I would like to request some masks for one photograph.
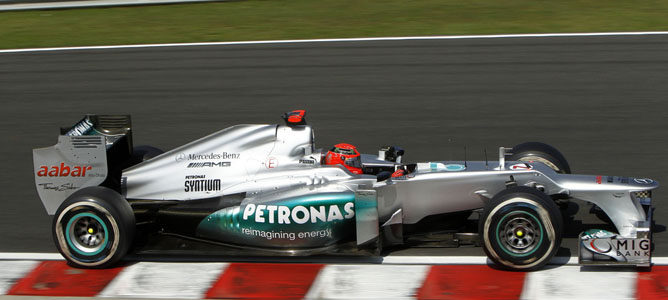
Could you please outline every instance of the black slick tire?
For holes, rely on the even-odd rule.
[[[570,167],[566,159],[555,147],[539,142],[526,142],[518,145],[512,148],[512,155],[507,159],[511,161],[522,161],[526,162],[535,161],[543,163],[547,165],[558,173],[567,174],[571,173]]]
[[[133,211],[128,202],[119,194],[115,191],[106,187],[96,186],[81,189],[70,196],[61,204],[54,216],[52,227],[53,238],[57,248],[70,265],[81,268],[104,268],[113,266],[129,251],[134,237],[135,227],[135,219]]]
[[[521,186],[509,188],[498,193],[486,204],[480,220],[479,233],[485,253],[495,264],[505,269],[521,271],[527,271],[539,269],[549,262],[556,253],[561,244],[563,223],[559,209],[549,196],[533,188]]]

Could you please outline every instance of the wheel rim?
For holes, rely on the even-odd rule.
[[[524,256],[529,255],[536,251],[542,243],[543,237],[543,229],[541,224],[535,216],[526,212],[516,212],[504,216],[497,225],[497,238],[503,251],[513,256]]]
[[[108,242],[108,231],[106,225],[100,217],[91,213],[79,213],[72,217],[67,224],[65,232],[66,234],[66,239],[70,248],[81,255],[90,256],[98,254],[105,248]]]

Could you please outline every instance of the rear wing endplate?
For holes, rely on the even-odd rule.
[[[104,136],[70,136],[60,135],[56,145],[45,148],[33,149],[34,176],[38,194],[48,214],[52,216],[63,201],[69,196],[83,187],[96,186],[105,181],[108,172],[107,161],[106,145]]]

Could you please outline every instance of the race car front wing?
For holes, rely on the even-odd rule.
[[[651,205],[651,191],[635,192],[633,198],[640,203],[645,211],[646,216],[646,220],[642,222],[637,222],[636,237],[626,237],[601,229],[591,229],[583,232],[579,235],[578,252],[578,260],[580,265],[631,265],[643,267],[648,267],[651,265],[652,233],[651,229],[652,221],[653,209]]]

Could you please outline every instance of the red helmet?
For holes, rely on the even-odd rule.
[[[336,145],[325,155],[324,164],[327,165],[342,165],[354,174],[363,174],[362,170],[360,153],[357,151],[356,147],[350,144],[342,143]]]

